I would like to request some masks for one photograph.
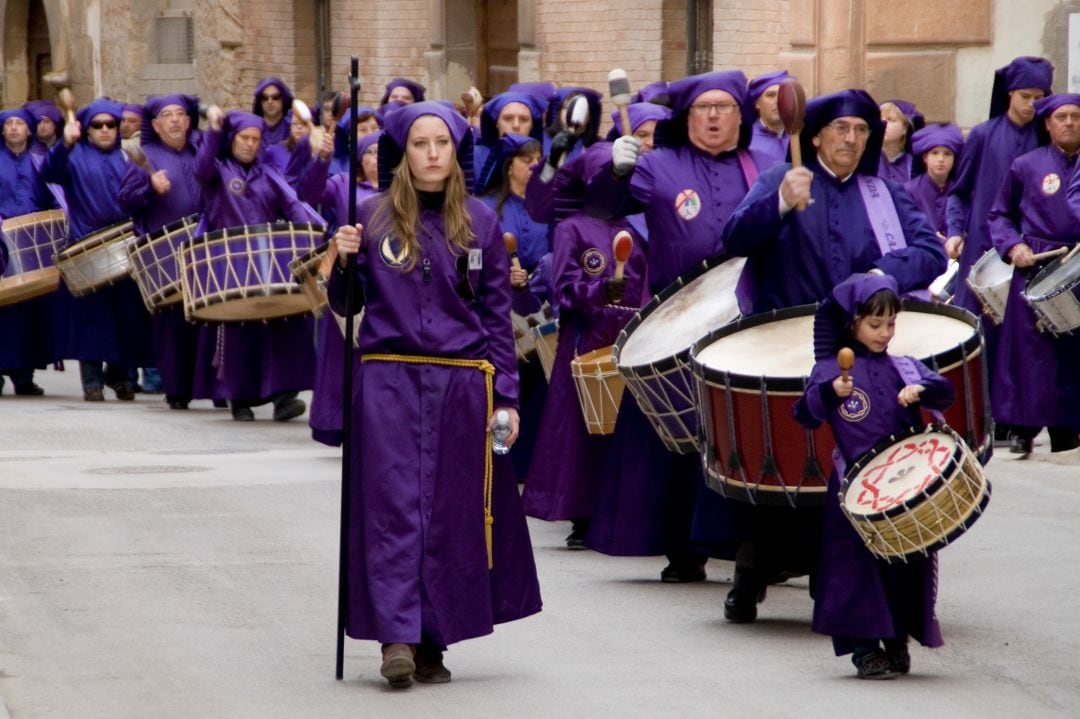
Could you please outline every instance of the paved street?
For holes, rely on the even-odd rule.
[[[271,423],[269,407],[256,408],[257,423],[241,424],[202,401],[186,412],[169,411],[160,396],[93,404],[82,402],[76,363],[64,373],[38,372],[46,398],[13,398],[10,382],[0,400],[0,717],[287,717],[657,717],[1076,717],[1080,709],[1080,467],[1045,462],[1046,445],[1023,463],[1002,453],[987,467],[994,491],[988,511],[971,532],[941,554],[938,609],[947,646],[933,651],[913,647],[913,674],[891,682],[858,682],[848,661],[834,657],[828,639],[809,632],[811,606],[804,579],[771,588],[755,625],[725,624],[720,607],[731,578],[731,563],[710,561],[708,583],[682,586],[657,582],[663,558],[613,558],[563,548],[567,525],[530,522],[546,608],[536,617],[499,627],[494,635],[453,646],[447,656],[454,682],[391,693],[379,676],[376,644],[348,641],[345,682],[333,679],[339,454],[310,440],[305,418],[287,424]]]

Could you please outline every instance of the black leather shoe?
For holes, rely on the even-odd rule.
[[[705,581],[707,577],[706,573],[705,566],[701,564],[679,564],[672,562],[667,565],[661,572],[660,578],[663,583],[692,583]]]
[[[14,393],[18,396],[41,396],[45,394],[45,390],[32,381],[30,383],[15,385]]]
[[[879,650],[857,660],[853,660],[857,670],[857,677],[860,679],[870,679],[874,680],[889,679],[893,679],[899,676],[900,672],[894,669],[891,664],[885,653]]]
[[[118,400],[125,401],[133,401],[135,398],[135,393],[132,387],[127,384],[122,383],[112,386]]]
[[[303,400],[296,398],[292,398],[274,406],[273,420],[281,422],[288,421],[303,414],[306,409],[306,405]]]
[[[1033,439],[1026,439],[1014,434],[1011,436],[1009,450],[1010,454],[1028,455],[1033,451]]]
[[[731,623],[750,623],[756,620],[757,614],[757,605],[766,599],[766,586],[748,573],[736,570],[733,586],[725,599],[724,606],[724,618]]]
[[[900,674],[907,674],[910,672],[911,660],[906,640],[888,640],[884,640],[885,655],[892,670]]]
[[[175,410],[186,410],[189,408],[189,404],[187,401],[174,399],[168,401],[168,405],[170,409]]]
[[[94,387],[84,391],[84,401],[99,402],[104,401],[104,395],[102,387]]]
[[[245,422],[254,421],[255,417],[252,409],[248,407],[233,407],[231,410],[233,420]]]

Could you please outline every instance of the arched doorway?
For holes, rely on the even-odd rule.
[[[503,91],[519,79],[519,0],[445,0],[444,17],[447,96],[453,97],[474,84],[485,98]]]
[[[3,50],[2,101],[5,106],[20,105],[28,100],[50,96],[51,90],[43,85],[42,77],[52,69],[52,54],[47,12],[43,0],[10,0],[3,4]]]

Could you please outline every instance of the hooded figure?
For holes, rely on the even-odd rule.
[[[911,152],[911,146],[913,134],[925,126],[925,118],[912,103],[902,100],[890,100],[881,104],[881,109],[883,114],[888,111],[897,112],[901,117],[901,121],[904,128],[904,142],[900,150],[891,157],[887,157],[888,125],[886,127],[886,137],[883,144],[883,151],[880,157],[878,176],[903,184],[910,180],[913,176],[913,158]]]
[[[1052,452],[1068,451],[1080,445],[1080,338],[1074,334],[1056,334],[1040,329],[1039,316],[1024,294],[1037,297],[1057,292],[1072,275],[1067,268],[1059,273],[1057,282],[1051,278],[1035,280],[1054,259],[1035,260],[1032,255],[1076,246],[1080,239],[1080,226],[1070,205],[1070,195],[1076,199],[1077,155],[1080,150],[1080,94],[1051,95],[1035,103],[1041,146],[1015,159],[990,210],[989,227],[994,246],[1001,259],[1014,265],[1001,331],[997,360],[991,383],[991,404],[995,418],[1011,426],[1015,439],[1009,451],[1025,455],[1031,453],[1034,436],[1045,426],[1049,428]]]
[[[271,88],[275,89],[280,96],[281,118],[272,125],[266,124],[263,129],[262,140],[262,146],[265,147],[285,141],[289,135],[289,124],[284,116],[291,108],[294,97],[289,87],[281,79],[274,77],[266,77],[259,82],[253,92],[254,99],[251,112],[261,118],[264,117],[263,97]]]
[[[516,103],[524,106],[531,119],[531,126],[527,128],[513,128],[506,132],[528,136],[542,143],[544,138],[543,117],[543,106],[537,102],[533,95],[521,92],[504,92],[493,97],[485,103],[480,115],[480,138],[477,142],[475,150],[474,166],[481,169],[486,162],[488,154],[502,135],[506,134],[499,126],[499,117],[508,106]]]
[[[824,512],[821,555],[814,606],[813,631],[832,636],[836,655],[852,654],[861,679],[909,672],[908,636],[928,647],[939,647],[943,642],[935,612],[937,555],[910,557],[906,563],[890,564],[873,556],[840,507],[839,493],[844,469],[893,434],[924,425],[919,408],[946,409],[956,396],[952,383],[913,358],[905,358],[906,370],[885,351],[875,351],[856,340],[856,321],[866,313],[864,307],[898,307],[897,284],[891,277],[857,273],[838,285],[818,310],[814,321],[815,364],[802,397],[793,408],[794,417],[809,430],[829,422],[837,444]],[[854,350],[855,362],[850,371],[853,388],[845,398],[838,395],[834,383],[840,373],[835,356],[842,346]],[[905,406],[898,399],[902,389],[913,383],[911,373],[923,389],[916,402]],[[873,314],[880,322],[887,322],[887,314]]]
[[[411,96],[411,101],[405,100],[405,102],[411,102],[416,103],[425,101],[425,92],[426,88],[422,85],[414,81],[405,78],[397,77],[386,84],[384,94],[380,101],[380,106],[385,105],[390,102],[394,90],[400,88],[406,90]]]
[[[959,127],[951,124],[931,124],[913,133],[911,141],[912,164],[914,178],[904,185],[919,207],[927,216],[933,229],[947,238],[947,201],[959,164],[964,142],[963,134]],[[927,170],[925,155],[938,148],[946,150],[944,162],[951,162],[951,168],[943,185],[939,185],[937,180]]]
[[[756,76],[748,82],[749,103],[754,106],[757,119],[753,127],[753,134],[750,147],[755,151],[768,159],[770,168],[773,164],[784,162],[787,157],[790,138],[779,118],[777,107],[777,93],[770,90],[790,75],[785,69]]]
[[[845,90],[807,102],[805,127],[800,137],[805,167],[793,169],[786,162],[763,173],[724,229],[723,243],[731,254],[749,257],[740,285],[740,305],[744,312],[759,312],[821,301],[836,285],[853,273],[875,269],[895,277],[903,293],[926,288],[946,268],[942,246],[922,213],[902,187],[875,177],[884,129],[877,103],[863,90]],[[802,188],[804,209],[795,210],[780,190],[788,174]]]
[[[494,625],[539,612],[540,599],[528,533],[509,457],[489,454],[490,440],[484,433],[493,408],[517,406],[518,385],[510,313],[507,254],[493,212],[465,193],[453,164],[446,168],[438,152],[441,180],[426,170],[423,191],[406,156],[406,142],[415,123],[449,130],[457,169],[470,174],[472,133],[463,117],[440,103],[413,103],[388,116],[380,147],[380,175],[386,177],[385,191],[357,211],[365,239],[353,264],[365,314],[359,337],[359,351],[353,407],[351,522],[348,531],[346,631],[351,638],[375,640],[384,644],[383,675],[397,688],[419,681],[449,681],[450,674],[442,665],[442,652],[449,644],[490,633]],[[332,273],[328,290],[332,308],[344,312],[346,279],[340,268]],[[397,217],[393,198],[415,195],[416,217]],[[450,234],[450,216],[464,210],[471,238]],[[493,365],[494,375],[477,370],[482,360]],[[490,541],[485,536],[485,515],[489,513]],[[400,234],[403,224],[416,234]]]

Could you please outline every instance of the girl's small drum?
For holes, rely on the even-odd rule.
[[[624,382],[612,358],[612,346],[606,346],[576,357],[571,362],[571,372],[574,379],[588,434],[606,435],[613,434],[624,387]]]
[[[180,273],[177,255],[180,245],[193,237],[200,216],[193,214],[169,224],[133,242],[128,248],[131,267],[131,274],[139,288],[148,310],[153,311],[182,301]]]
[[[54,265],[54,256],[64,248],[68,230],[66,215],[63,210],[48,210],[5,219],[2,224],[3,237],[8,249],[8,261],[0,276],[0,307],[18,303],[56,291],[59,287],[60,273]]]
[[[841,508],[873,555],[890,562],[904,562],[917,555],[925,556],[954,541],[974,524],[987,506],[990,496],[990,485],[978,461],[961,437],[946,426],[929,425],[925,430],[913,429],[890,438],[867,453],[847,471],[839,495]]]
[[[1080,326],[1080,255],[1067,255],[1051,262],[1030,278],[1023,293],[1024,298],[1032,308],[1039,320],[1040,326],[1055,334],[1069,333]]]
[[[1013,273],[1013,267],[1001,260],[996,250],[990,249],[971,267],[966,281],[970,289],[979,300],[985,314],[996,324],[1001,324],[1003,320]]]
[[[130,274],[131,266],[128,249],[136,240],[132,222],[128,220],[103,228],[88,235],[55,256],[55,263],[72,295],[76,297],[83,296],[124,279]]]

